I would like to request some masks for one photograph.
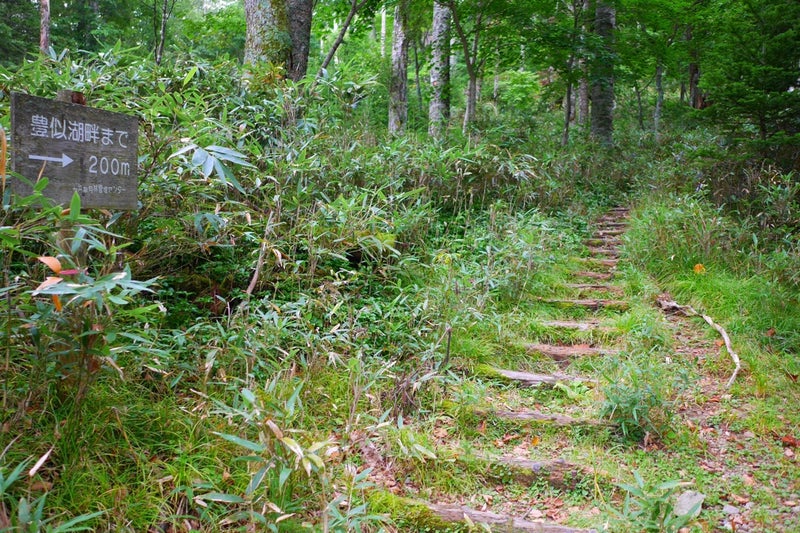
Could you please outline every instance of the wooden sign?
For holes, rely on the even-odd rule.
[[[16,93],[11,93],[12,169],[34,183],[40,175],[50,180],[43,194],[58,204],[68,205],[75,191],[80,195],[82,207],[137,210],[138,122],[136,117],[89,107]],[[32,193],[31,185],[12,177],[9,181],[15,193],[23,195]]]

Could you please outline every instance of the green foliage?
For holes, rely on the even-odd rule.
[[[652,437],[662,438],[670,428],[673,416],[673,398],[685,385],[678,381],[680,376],[675,377],[676,382],[671,384],[667,376],[667,370],[647,360],[641,361],[631,360],[619,362],[611,372],[606,371],[605,382],[602,388],[604,399],[599,414],[617,424],[625,440],[638,441]]]
[[[25,0],[9,0],[0,4],[0,59],[0,66],[8,67],[12,65],[21,63],[26,55],[37,51],[38,35],[38,14],[35,3]]]
[[[676,533],[690,522],[699,510],[701,503],[697,504],[685,514],[679,516],[675,514],[675,494],[688,483],[677,481],[669,481],[656,484],[648,484],[642,477],[639,472],[634,470],[635,484],[622,484],[618,485],[627,493],[621,510],[611,509],[617,518],[619,531],[627,531],[631,530],[649,533]]]
[[[713,1],[705,10],[709,48],[704,55],[702,84],[715,104],[709,110],[738,133],[756,133],[763,141],[779,132],[794,134],[800,132],[800,92],[789,89],[797,85],[797,64],[800,59],[800,52],[795,45],[800,34],[800,6],[791,1],[778,2],[758,0],[749,2]]]

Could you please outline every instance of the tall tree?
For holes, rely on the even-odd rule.
[[[0,3],[0,65],[13,65],[22,60],[27,53],[35,51],[38,36],[40,29],[37,10],[37,6],[29,0],[8,0]]]
[[[601,45],[592,62],[591,77],[591,124],[590,129],[592,137],[605,146],[613,146],[613,111],[615,99],[614,86],[614,32],[616,21],[616,10],[607,0],[597,0],[595,6],[594,32],[601,41]]]
[[[289,30],[291,42],[291,51],[287,68],[288,78],[297,81],[303,78],[306,74],[308,63],[310,47],[311,28],[314,0],[287,0],[289,23]]]
[[[429,134],[435,139],[439,140],[447,126],[450,115],[450,30],[451,16],[449,8],[434,0],[433,10],[432,41],[432,61],[430,71],[431,93],[429,108]]]
[[[286,0],[244,0],[246,25],[246,36],[244,56],[245,63],[250,64],[261,62],[270,62],[277,65],[284,65],[288,62],[291,51],[291,40],[289,30],[289,24]]]
[[[445,4],[451,12],[453,26],[455,30],[464,55],[464,60],[468,78],[468,85],[466,93],[466,104],[464,113],[463,130],[467,131],[470,125],[474,121],[477,107],[480,71],[484,63],[480,57],[480,43],[481,36],[487,22],[487,9],[491,0],[476,0],[474,4],[469,5],[465,2],[459,3],[454,0],[448,0]]]
[[[800,133],[800,68],[800,4],[795,0],[749,0],[745,2],[719,0],[709,5],[703,16],[708,25],[708,34],[701,63],[704,77],[700,81],[700,87],[707,92],[712,105],[708,110],[732,130],[741,133],[754,128],[763,142],[777,135],[778,141],[787,134],[791,135]]]
[[[166,42],[168,21],[172,14],[178,0],[153,0],[153,20],[154,38],[156,43],[155,54],[155,61],[157,65],[160,65],[163,57],[164,49]]]
[[[39,48],[42,54],[47,54],[50,47],[50,4],[49,0],[40,0],[40,31]]]
[[[368,0],[350,0],[349,3],[350,6],[342,26],[339,30],[336,38],[321,65],[317,74],[317,78],[321,77],[335,56],[337,50],[344,41],[346,35],[359,11],[370,1]],[[334,31],[336,31],[336,24],[334,24]]]
[[[408,113],[408,59],[409,43],[408,34],[409,0],[400,0],[395,9],[392,40],[391,61],[391,73],[389,91],[389,112],[388,129],[390,133],[402,133],[406,125]]]

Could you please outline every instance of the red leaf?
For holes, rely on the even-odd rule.
[[[793,447],[797,448],[800,447],[800,439],[797,438],[790,435],[786,435],[780,439],[783,445],[789,447]]]

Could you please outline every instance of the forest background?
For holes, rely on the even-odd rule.
[[[690,430],[670,417],[686,388],[669,385],[676,370],[663,362],[670,345],[647,304],[664,289],[715,315],[741,343],[746,374],[722,401],[748,412],[738,423],[758,435],[798,436],[798,416],[785,408],[797,400],[800,340],[798,228],[800,224],[800,5],[790,0],[445,0],[246,0],[242,2],[94,0],[5,0],[0,6],[0,125],[8,132],[11,91],[53,98],[62,88],[82,93],[90,105],[137,116],[140,124],[139,210],[121,213],[48,204],[44,178],[29,197],[12,196],[5,133],[2,156],[2,401],[0,409],[0,528],[11,530],[225,530],[257,526],[270,530],[415,530],[424,528],[387,500],[365,454],[371,448],[392,459],[397,475],[435,494],[473,492],[487,484],[478,466],[452,466],[432,438],[442,420],[454,421],[453,434],[475,434],[476,421],[451,405],[473,404],[483,388],[466,377],[507,350],[513,332],[530,328],[536,300],[555,282],[549,267],[578,252],[594,218],[615,205],[631,206],[631,231],[624,248],[625,280],[642,305],[622,320],[637,342],[617,366],[597,369],[603,377],[597,391],[562,391],[561,401],[587,402],[614,425],[596,438],[576,429],[570,436],[575,447],[617,450],[604,466],[619,481],[639,480],[625,464],[637,464],[653,490],[637,497],[659,513],[658,525],[641,526],[642,516],[623,504],[619,485],[568,496],[599,512],[573,517],[577,526],[669,531],[659,503],[671,494],[674,466],[638,455],[656,434],[668,449],[684,449]],[[794,501],[799,490],[795,472],[779,495],[764,493],[754,520],[765,531],[791,531],[766,510],[775,501]],[[711,478],[699,482],[713,504],[727,489]],[[619,376],[637,377],[638,385],[620,393]],[[704,531],[723,518],[712,516],[691,526]]]

